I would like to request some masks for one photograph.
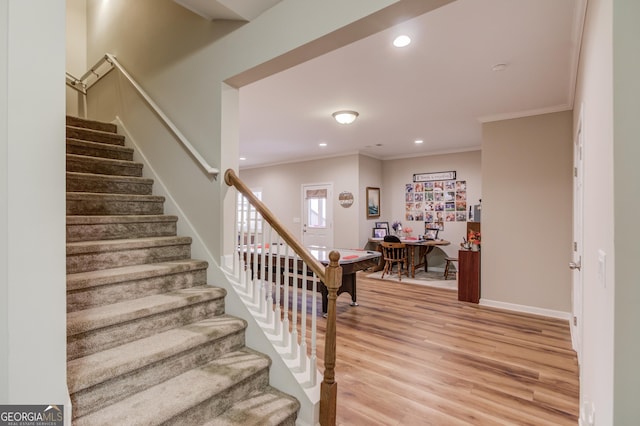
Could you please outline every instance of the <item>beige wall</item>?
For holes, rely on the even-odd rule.
[[[66,53],[66,71],[76,78],[80,78],[88,69],[86,57],[87,48],[86,19],[86,0],[66,0]],[[85,110],[83,97],[78,91],[66,86],[66,112],[68,115],[83,116]]]
[[[401,221],[405,227],[409,225],[414,231],[414,236],[423,233],[418,230],[424,228],[424,222],[406,222],[405,217],[405,184],[412,182],[414,173],[425,173],[449,171],[456,171],[457,180],[465,180],[467,184],[467,195],[468,203],[477,204],[482,197],[482,188],[484,184],[481,175],[481,157],[480,150],[460,153],[417,157],[384,161],[382,169],[383,175],[383,189],[381,207],[381,220],[387,221],[391,224],[395,220]],[[466,222],[445,222],[444,231],[439,232],[438,237],[450,241],[452,245],[439,247],[430,256],[435,257],[429,264],[435,267],[443,265],[442,257],[445,253],[456,258],[460,242],[466,235]]]
[[[231,155],[238,143],[237,132],[222,125],[222,118],[235,120],[237,116],[237,102],[224,102],[235,89],[222,83],[227,79],[261,64],[394,3],[398,0],[359,0],[346,3],[335,0],[302,4],[298,1],[284,0],[269,11],[250,23],[207,21],[169,0],[87,0],[87,59],[91,64],[106,53],[113,53],[127,70],[138,82],[210,165],[223,171],[238,166],[237,158]],[[166,146],[174,139],[169,133],[156,140],[160,129],[136,98],[124,93],[127,83],[120,82],[120,99],[114,102],[113,88],[105,88],[107,81],[101,81],[102,90],[97,85],[89,92],[89,115],[93,118],[110,121],[117,114],[145,148],[145,155],[203,241],[207,248],[219,262],[223,255],[223,206],[220,202],[228,190],[222,180],[210,181],[203,179],[189,180],[184,167],[200,170],[195,163],[177,167],[175,153],[183,148],[155,149],[154,144]],[[417,14],[438,1],[415,3],[412,13]],[[286,66],[305,59],[300,52],[293,52]],[[328,46],[338,47],[349,40],[329,37]],[[351,234],[350,228],[344,234],[345,243],[355,239]],[[287,27],[286,37],[273,29]],[[391,25],[394,20],[388,19],[382,26]],[[341,14],[334,13],[336,7],[340,8]],[[404,11],[394,9],[398,15]]]
[[[359,155],[359,185],[358,192],[354,193],[357,202],[357,217],[359,228],[358,247],[363,248],[368,239],[372,234],[372,228],[374,228],[376,221],[380,221],[383,219],[367,219],[366,190],[367,187],[381,188],[383,186],[382,175],[382,161],[368,156]]]
[[[333,196],[331,200],[333,207],[334,219],[332,224],[334,232],[334,248],[351,248],[361,246],[358,233],[358,226],[354,226],[358,221],[360,212],[358,196],[359,192],[358,163],[358,155],[332,158],[274,166],[241,170],[239,177],[253,190],[261,189],[262,193],[262,200],[293,234],[301,238],[302,212],[302,184],[322,184],[329,183],[333,185]],[[353,193],[355,198],[354,204],[349,208],[342,208],[338,202],[338,193],[345,191]]]
[[[527,306],[558,313],[570,313],[570,276],[567,264],[570,259],[572,222],[572,113],[563,112],[483,124],[482,163],[483,200],[482,229],[482,282],[481,297],[484,302]]]

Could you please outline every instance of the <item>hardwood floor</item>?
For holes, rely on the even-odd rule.
[[[494,309],[458,301],[455,291],[369,279],[364,272],[358,274],[358,307],[349,306],[350,296],[342,294],[337,301],[337,353],[336,378],[338,385],[337,425],[576,425],[578,420],[579,390],[577,360],[571,346],[569,324],[564,321]],[[319,358],[323,357],[323,341],[318,341]],[[325,325],[323,320],[318,322],[320,330]]]

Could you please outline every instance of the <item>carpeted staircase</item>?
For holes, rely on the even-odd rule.
[[[225,289],[206,285],[206,262],[190,259],[191,238],[176,236],[177,217],[163,215],[164,198],[152,195],[153,180],[142,178],[142,165],[133,161],[133,150],[124,146],[124,137],[117,134],[115,125],[67,117],[67,374],[73,409],[74,425],[295,425],[299,402],[269,386],[270,358],[245,347],[245,321],[225,314]]]

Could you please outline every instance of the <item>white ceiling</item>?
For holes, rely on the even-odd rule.
[[[359,152],[379,159],[389,159],[481,149],[481,122],[572,109],[577,65],[586,0],[457,0],[436,10],[244,87],[240,88],[240,154],[247,159],[240,162],[240,167],[245,168],[342,155]],[[331,116],[333,112],[342,109],[357,110],[360,115],[352,125],[338,125]],[[393,37],[404,32],[412,38],[412,44],[402,49],[392,47]],[[492,71],[492,67],[500,62],[508,65],[504,71]],[[422,145],[414,144],[415,139],[425,140]]]

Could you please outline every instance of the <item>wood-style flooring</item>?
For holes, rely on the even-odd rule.
[[[350,307],[350,295],[344,294],[337,299],[337,354],[336,379],[338,386],[337,425],[577,425],[579,388],[577,358],[572,349],[568,322],[544,317],[504,311],[458,301],[456,291],[370,279],[363,273],[358,273],[358,307]],[[324,343],[318,340],[319,367],[323,370]],[[325,321],[321,320],[318,325],[323,336]]]

